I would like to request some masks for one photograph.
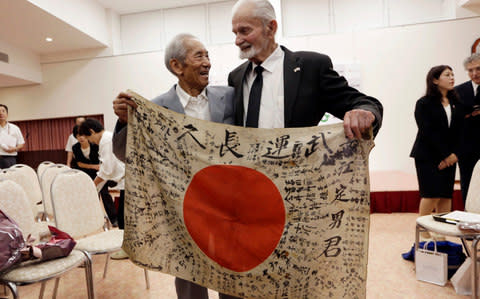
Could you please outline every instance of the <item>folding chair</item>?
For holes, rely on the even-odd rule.
[[[436,221],[433,219],[432,215],[427,215],[416,218],[415,252],[418,248],[420,232],[424,232],[429,231],[444,235],[456,237],[460,238],[468,255],[472,257],[472,261],[476,261],[478,253],[478,244],[480,240],[480,233],[468,233],[461,231],[454,225]],[[468,212],[480,214],[480,160],[475,166],[472,175],[469,188],[467,195],[465,209]],[[478,291],[478,261],[472,263],[472,275],[473,283],[472,298],[475,298]],[[471,246],[466,245],[468,240],[473,240]]]
[[[97,189],[89,176],[81,171],[72,169],[59,173],[55,178],[51,187],[51,193],[56,226],[61,230],[66,232],[72,236],[77,242],[76,248],[87,252],[93,255],[100,254],[107,254],[103,277],[105,278],[107,272],[110,253],[120,250],[123,242],[123,230],[105,230],[104,215],[98,197]],[[144,269],[145,278],[147,287],[149,290],[149,284],[148,271]]]
[[[43,298],[46,282],[50,279],[55,278],[54,294],[52,298],[56,298],[60,276],[66,272],[76,268],[83,264],[85,267],[85,274],[87,286],[88,299],[94,299],[94,293],[93,278],[90,255],[86,252],[77,250],[73,250],[69,256],[48,261],[29,261],[23,262],[9,271],[0,274],[0,283],[5,284],[11,291],[15,299],[19,297],[17,286],[41,282],[40,294],[39,299]],[[18,224],[24,236],[31,235],[38,239],[38,234],[32,211],[29,207],[29,203],[25,192],[20,185],[10,180],[2,180],[0,183],[0,209]]]

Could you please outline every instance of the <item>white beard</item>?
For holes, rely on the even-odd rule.
[[[241,50],[240,48],[239,57],[241,59],[249,59],[255,56],[258,52],[256,48],[253,47],[255,46],[251,46],[250,48],[246,50]]]

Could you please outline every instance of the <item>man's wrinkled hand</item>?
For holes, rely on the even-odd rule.
[[[373,113],[369,111],[360,109],[355,109],[349,111],[345,113],[344,118],[344,128],[345,134],[348,139],[352,139],[355,138],[360,140],[361,138],[368,139],[370,138],[370,131],[375,120],[375,117]]]
[[[128,106],[130,106],[136,110],[137,106],[135,102],[130,98],[134,97],[127,93],[123,92],[121,92],[113,102],[113,108],[114,112],[118,117],[120,122],[124,123],[128,122]]]

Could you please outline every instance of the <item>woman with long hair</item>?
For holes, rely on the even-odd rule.
[[[418,132],[410,156],[414,158],[421,199],[419,209],[420,216],[431,214],[434,210],[437,213],[447,212],[451,211],[451,200],[453,192],[458,149],[459,149],[463,116],[454,87],[454,76],[452,68],[446,65],[441,65],[431,68],[427,75],[426,82],[426,94],[416,102],[415,117],[418,128]],[[425,238],[431,237],[427,232],[421,236]]]

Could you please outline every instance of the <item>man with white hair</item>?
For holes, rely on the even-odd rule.
[[[466,113],[464,121],[464,126],[462,142],[459,155],[459,164],[461,185],[462,197],[465,204],[472,173],[475,165],[480,158],[480,53],[476,53],[465,59],[464,66],[470,78],[471,79],[455,87]]]
[[[195,36],[188,34],[179,34],[170,42],[165,51],[165,64],[168,70],[178,78],[178,82],[166,93],[159,96],[152,100],[155,103],[179,113],[185,114],[189,116],[215,122],[233,124],[233,88],[225,86],[208,86],[210,65],[208,53],[203,44]],[[113,151],[120,160],[125,161],[126,125],[128,119],[127,106],[136,107],[128,93],[120,93],[113,102],[114,113],[119,117],[113,139]],[[204,287],[194,283],[177,277],[175,281],[176,290],[178,299],[208,299],[208,290]],[[233,299],[238,298],[229,295],[219,294],[219,299]]]
[[[278,27],[273,6],[266,0],[240,0],[234,5],[232,13],[232,30],[236,37],[235,44],[240,48],[240,58],[245,58],[249,60],[238,67],[229,74],[228,83],[235,88],[235,124],[249,127],[274,128],[316,126],[326,111],[344,120],[345,135],[349,138],[361,138],[369,133],[370,129],[376,134],[381,126],[383,107],[379,101],[363,94],[348,85],[347,81],[334,70],[329,56],[313,52],[292,52],[276,43],[275,36]]]

